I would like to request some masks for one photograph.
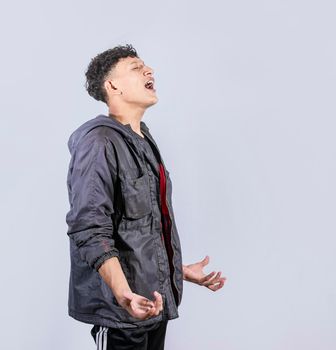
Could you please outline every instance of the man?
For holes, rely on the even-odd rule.
[[[86,73],[88,93],[97,100],[105,102],[108,108],[108,115],[100,115],[86,122],[73,132],[69,139],[68,145],[71,155],[67,180],[70,208],[66,218],[70,243],[71,271],[70,276],[68,309],[69,315],[77,320],[94,325],[91,332],[98,349],[163,349],[168,320],[177,318],[182,296],[183,279],[206,287],[213,291],[219,290],[224,284],[225,279],[220,272],[203,273],[203,267],[209,263],[209,256],[194,264],[183,265],[180,242],[172,208],[172,184],[158,147],[142,118],[146,109],[158,101],[155,88],[153,70],[144,63],[131,45],[116,47],[101,53],[91,60]]]

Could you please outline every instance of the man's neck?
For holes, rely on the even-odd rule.
[[[141,132],[140,125],[140,121],[141,121],[144,114],[145,110],[141,109],[130,109],[122,111],[112,110],[109,107],[109,116],[114,118],[124,125],[129,124],[134,132],[135,132],[141,136],[144,137],[144,136]]]

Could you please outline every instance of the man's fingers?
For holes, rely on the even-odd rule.
[[[158,301],[162,303],[162,295],[156,291],[154,291],[154,294],[153,292],[156,301]]]
[[[199,283],[202,284],[203,284],[214,276],[215,272],[213,270],[212,272],[205,276],[200,279]]]
[[[201,262],[201,263],[203,267],[207,265],[209,262],[209,256],[207,255]]]
[[[154,293],[155,300],[153,301],[150,300],[142,296],[136,295],[138,294],[133,294],[133,298],[130,304],[130,306],[132,310],[132,314],[136,315],[137,318],[144,319],[148,319],[152,317],[153,316],[157,316],[163,309],[163,299],[161,295],[161,294],[156,291]],[[127,296],[130,297],[130,295]]]
[[[156,291],[154,292],[155,302],[154,301],[155,306],[157,306],[162,307],[163,303],[163,300],[161,294]]]
[[[218,280],[219,280],[221,273],[222,272],[217,272],[217,274],[216,274],[212,277],[204,282],[203,285],[206,286],[207,286],[214,283]]]
[[[142,306],[139,305],[137,308],[139,310],[145,313],[146,313],[152,309],[150,307]]]
[[[212,285],[207,288],[211,289],[209,290],[216,291],[222,288],[224,284],[225,283],[217,283],[219,284]]]
[[[153,316],[157,316],[163,309],[162,305],[163,305],[162,297],[161,294],[155,291],[154,294],[155,300],[154,302],[145,298],[141,299],[141,300],[139,304],[139,310],[140,310],[144,313],[143,316],[144,319],[148,319]]]
[[[216,291],[223,287],[225,282],[226,278],[222,278],[217,282],[208,286],[207,287],[213,291]]]
[[[138,303],[138,307],[146,311],[146,312],[150,310],[155,306],[153,302],[149,300],[142,300],[142,301]]]
[[[150,317],[158,315],[157,310],[155,306],[154,306],[147,311],[146,319],[150,318]]]
[[[162,312],[163,308],[163,300],[161,294],[156,291],[154,292],[155,300],[154,304],[155,308],[156,314],[157,316],[161,310]]]
[[[146,307],[153,307],[154,305],[154,304],[151,300],[144,298],[142,298],[139,302],[140,305]]]
[[[130,304],[131,309],[134,316],[141,319],[147,319],[154,315],[154,314],[156,310],[154,306],[154,302],[142,296],[135,294],[133,294],[133,298]]]
[[[150,318],[150,317],[154,316],[155,312],[155,308],[154,307],[149,309],[146,311],[146,318]]]
[[[221,278],[221,273],[217,273],[217,275],[205,284],[206,286],[215,284],[222,280],[223,278],[222,276]]]
[[[134,305],[132,307],[133,312],[137,315],[138,318],[145,319],[149,318],[154,314],[155,310],[155,308],[154,307],[146,306],[142,306],[138,304]]]

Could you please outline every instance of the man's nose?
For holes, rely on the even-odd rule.
[[[155,72],[154,71],[151,67],[145,66],[144,71],[144,75],[146,75],[144,76],[151,75]]]

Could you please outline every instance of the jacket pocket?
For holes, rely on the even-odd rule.
[[[121,182],[121,186],[123,198],[124,210],[124,215],[126,218],[135,219],[140,218],[151,213],[151,203],[149,189],[149,180],[147,175],[144,174],[137,178],[124,178]]]

